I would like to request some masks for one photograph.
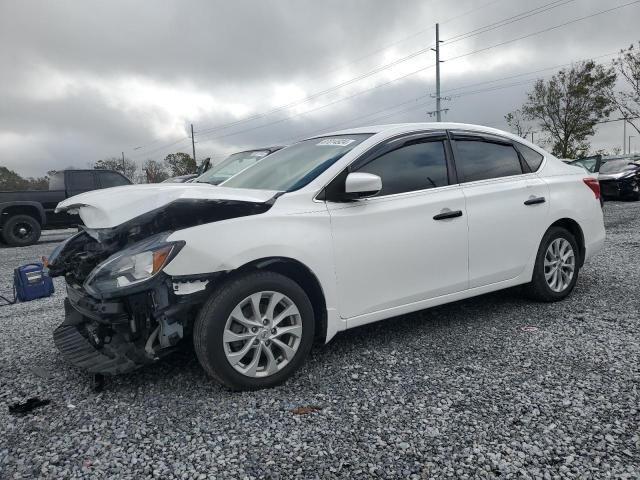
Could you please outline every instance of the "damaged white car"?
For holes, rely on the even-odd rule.
[[[597,181],[578,168],[565,164],[526,140],[494,129],[461,124],[439,123],[394,125],[359,128],[305,140],[281,150],[216,187],[207,184],[145,185],[112,188],[78,195],[59,204],[57,211],[78,212],[86,227],[57,248],[48,260],[51,276],[64,276],[67,284],[66,319],[54,332],[55,345],[70,362],[92,373],[117,374],[131,371],[167,355],[182,342],[193,342],[199,362],[210,376],[232,389],[252,389],[279,385],[302,365],[316,339],[327,343],[340,330],[521,284],[531,296],[543,301],[559,301],[572,291],[582,264],[602,247],[605,235]]]

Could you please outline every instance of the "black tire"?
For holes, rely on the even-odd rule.
[[[194,325],[193,338],[194,347],[198,360],[208,375],[218,382],[233,390],[253,390],[273,387],[283,383],[303,364],[311,349],[314,337],[315,321],[312,305],[304,290],[295,282],[287,277],[273,272],[252,272],[233,277],[216,289],[200,311]],[[248,296],[262,291],[275,291],[283,294],[290,298],[298,308],[302,324],[302,333],[298,349],[292,359],[279,371],[269,376],[259,378],[246,376],[235,370],[226,357],[223,335],[227,320],[233,309]]]
[[[554,302],[559,301],[567,297],[574,288],[578,278],[580,263],[581,265],[580,252],[577,242],[572,233],[561,227],[551,227],[544,235],[537,253],[532,279],[530,283],[524,286],[524,293],[530,298],[537,301],[546,302]],[[550,244],[558,238],[563,238],[567,240],[572,247],[575,258],[575,269],[571,280],[566,288],[559,292],[554,291],[548,284],[545,278],[544,265],[545,255]]]
[[[26,246],[34,244],[39,240],[41,233],[41,227],[38,221],[33,217],[29,215],[15,215],[8,218],[4,223],[2,230],[2,236],[6,244],[10,246]]]

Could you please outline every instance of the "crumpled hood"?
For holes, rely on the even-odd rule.
[[[87,227],[96,229],[114,227],[150,211],[161,207],[177,200],[187,199],[202,200],[224,200],[263,203],[274,197],[277,191],[246,189],[237,189],[215,186],[207,184],[187,183],[189,184],[151,184],[123,186],[91,191],[71,197],[59,203],[55,212],[62,212],[70,210],[77,210],[82,220]]]

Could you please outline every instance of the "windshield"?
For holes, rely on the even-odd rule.
[[[625,170],[633,169],[639,166],[627,159],[621,159],[619,160],[610,160],[605,163],[600,169],[600,173],[617,173],[621,172]]]
[[[216,185],[228,179],[243,170],[255,164],[270,153],[267,149],[250,151],[235,153],[226,158],[223,162],[207,171],[195,180],[197,182],[211,183]]]
[[[272,190],[281,191],[292,191],[303,187],[314,179],[347,153],[368,138],[372,134],[354,134],[315,138],[303,141],[280,150],[270,155],[268,162],[261,162],[231,178],[224,183],[224,187]]]

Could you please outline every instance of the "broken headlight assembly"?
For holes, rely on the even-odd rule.
[[[89,275],[84,283],[84,289],[93,296],[101,298],[110,297],[140,285],[155,277],[175,256],[184,245],[183,241],[173,242],[165,241],[170,233],[163,233],[146,239],[114,254],[98,265]]]

